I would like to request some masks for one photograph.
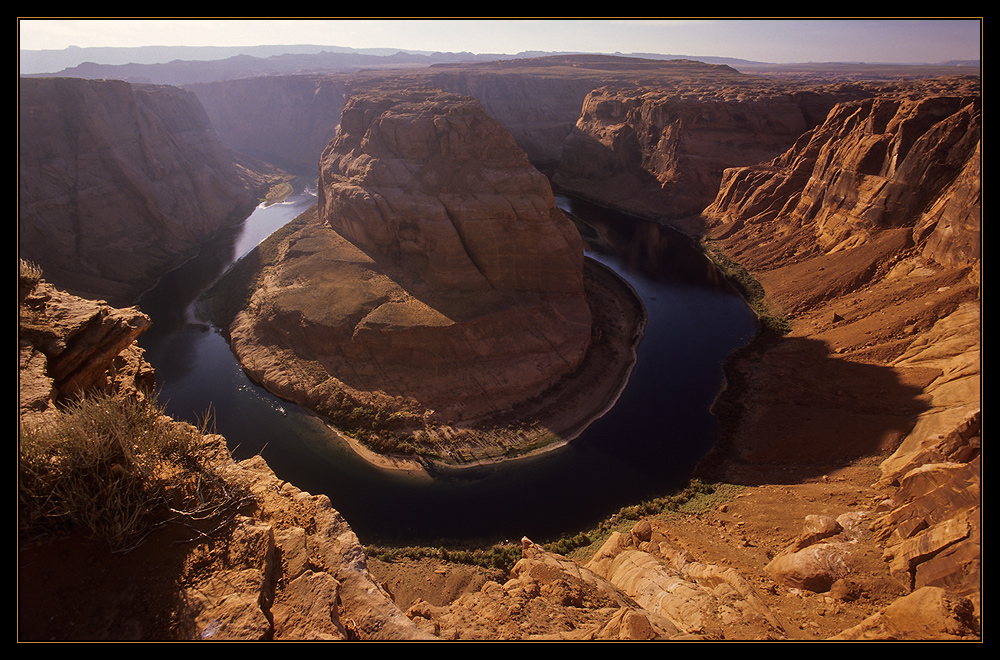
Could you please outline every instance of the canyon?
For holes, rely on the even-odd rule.
[[[886,82],[793,83],[750,76],[716,65],[636,62],[613,58],[543,60],[347,76],[274,77],[191,86],[219,130],[249,135],[269,133],[256,151],[283,149],[273,160],[309,160],[329,177],[320,209],[350,203],[356,191],[412,174],[406,166],[336,143],[331,125],[311,119],[312,110],[362,123],[371,88],[429,87],[476,98],[553,182],[602,203],[674,225],[749,271],[765,293],[759,312],[785,318],[787,334],[766,331],[726,363],[727,386],[714,405],[723,427],[716,447],[697,470],[716,496],[698,511],[624,516],[585,554],[558,555],[524,538],[514,570],[502,575],[438,559],[390,562],[369,558],[331,502],[280,481],[259,458],[238,463],[219,452],[226,471],[255,494],[255,501],[221,536],[193,545],[171,545],[169,529],[127,555],[109,555],[77,538],[20,551],[20,631],[31,638],[452,639],[978,639],[981,607],[980,90],[975,76]],[[49,414],[61,398],[50,368],[82,327],[114,327],[120,341],[98,341],[85,387],[149,392],[149,374],[138,356],[113,362],[145,324],[141,311],[116,312],[104,304],[73,298],[43,281],[20,293],[21,424]],[[297,259],[317,254],[335,219],[318,212],[301,223]],[[370,252],[353,256],[355,265],[405,248],[382,234],[353,236]],[[468,281],[466,274],[493,272],[449,259],[422,283]],[[583,266],[574,260],[569,280],[582,326]],[[295,119],[272,126],[255,118],[235,119],[239,107]],[[421,123],[404,114],[390,136]],[[123,589],[93,598],[100,581]],[[146,570],[150,565],[175,567],[172,576]],[[349,120],[338,139],[353,135]],[[138,607],[143,592],[157,595]]]
[[[564,441],[612,403],[635,357],[634,343],[641,335],[641,307],[625,286],[593,265],[585,267],[581,235],[556,205],[546,178],[532,166],[510,136],[473,98],[427,91],[357,95],[345,106],[337,136],[321,157],[316,216],[283,238],[276,258],[248,276],[261,283],[228,328],[233,350],[253,380],[350,430],[378,454],[414,453],[429,460],[466,463],[519,453]]]
[[[19,255],[42,266],[53,283],[74,292],[107,299],[116,304],[131,304],[164,273],[191,256],[203,242],[224,227],[238,224],[268,188],[274,170],[235,154],[221,143],[193,94],[165,86],[133,86],[120,81],[85,81],[67,78],[37,79],[26,78],[19,80],[18,189]]]

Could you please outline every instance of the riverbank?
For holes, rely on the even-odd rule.
[[[328,314],[331,301],[341,301],[353,282],[367,281],[357,265],[356,249],[317,221],[310,211],[264,242],[214,288],[212,308],[233,311],[212,316],[221,327],[229,327],[231,348],[249,377],[280,398],[296,403],[333,425],[360,457],[381,468],[411,472],[423,469],[491,464],[555,449],[570,441],[613,406],[626,385],[637,358],[636,348],[644,332],[646,316],[643,304],[631,287],[609,268],[587,258],[584,272],[584,296],[591,315],[590,345],[579,367],[536,396],[478,416],[453,416],[422,408],[406,397],[347,385],[358,365],[322,357],[332,348],[328,342],[318,345],[308,337],[277,339],[274,332],[286,332],[267,319],[276,314],[258,305],[283,305],[272,301],[275,281],[292,272],[313,282],[307,294],[317,314]],[[252,291],[263,292],[252,300],[246,297]]]
[[[361,458],[378,468],[430,476],[429,468],[466,469],[536,456],[564,447],[614,407],[628,383],[637,358],[637,348],[642,339],[646,321],[644,306],[635,291],[611,269],[601,263],[588,258],[585,265],[585,289],[593,320],[593,341],[584,362],[576,372],[565,377],[545,394],[502,414],[454,425],[425,426],[422,431],[429,446],[439,449],[422,455],[375,452],[361,440],[332,426],[332,430]]]
[[[331,423],[331,429],[362,459],[378,468],[429,477],[433,469],[466,469],[531,457],[564,447],[614,406],[627,384],[637,358],[637,347],[642,338],[647,317],[642,302],[631,287],[603,264],[587,259],[585,267],[585,288],[592,315],[594,340],[581,367],[542,395],[516,408],[485,418],[454,424],[425,424],[419,428],[373,431],[377,434],[418,437],[422,451],[413,453],[379,452],[372,449],[366,440]]]

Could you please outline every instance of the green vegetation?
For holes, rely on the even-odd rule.
[[[763,287],[746,268],[732,259],[720,249],[706,242],[702,242],[699,247],[706,255],[723,273],[729,282],[737,289],[757,315],[763,332],[779,336],[787,334],[791,328],[790,322],[786,315],[772,310]]]
[[[276,184],[271,187],[267,193],[264,202],[268,205],[283,201],[289,197],[293,191],[293,185],[289,182],[285,181]]]
[[[453,563],[478,566],[489,569],[495,569],[507,574],[521,557],[521,544],[497,544],[483,548],[455,548],[414,546],[399,548],[371,546],[365,548],[366,557],[386,562],[398,561],[404,559],[414,560],[437,559]]]
[[[672,495],[656,498],[623,508],[603,521],[593,530],[585,534],[590,540],[589,544],[574,543],[570,553],[579,548],[583,550],[583,554],[592,554],[605,542],[612,532],[626,532],[640,519],[666,516],[676,514],[693,514],[713,508],[723,501],[727,501],[735,495],[739,487],[726,484],[706,483],[698,479],[692,479],[684,489]],[[566,544],[566,539],[561,539],[558,543]],[[559,550],[552,550],[561,554],[568,554]]]
[[[214,470],[202,429],[170,420],[155,402],[96,395],[76,401],[55,415],[51,423],[37,428],[20,427],[18,470],[19,539],[25,545],[37,539],[66,536],[79,533],[108,544],[113,550],[124,551],[136,545],[159,523],[168,519],[193,525],[202,521],[218,521],[220,516],[231,515],[246,501],[247,493],[226,483]]]
[[[680,513],[694,513],[706,510],[732,498],[740,487],[724,484],[710,484],[694,479],[680,492],[623,508],[597,525],[594,529],[566,536],[542,545],[547,551],[566,556],[593,554],[607,539],[613,531],[624,532],[631,528],[639,519]],[[434,547],[411,546],[398,548],[371,546],[365,548],[366,557],[388,562],[404,559],[417,560],[434,558],[450,562],[501,570],[506,575],[521,557],[521,545],[505,543],[488,547],[449,549],[442,546]]]

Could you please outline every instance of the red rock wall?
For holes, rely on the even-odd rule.
[[[399,97],[375,95],[353,99],[345,109],[338,135],[323,155],[320,165],[319,202],[321,216],[340,234],[363,249],[407,262],[411,269],[433,287],[465,290],[486,289],[550,292],[572,292],[582,297],[583,245],[577,231],[556,206],[547,179],[532,167],[513,139],[474,99],[430,92]]]
[[[237,220],[256,203],[257,195],[236,169],[232,154],[220,143],[194,96],[177,88],[132,86],[125,82],[21,78],[19,92],[19,255],[42,266],[49,281],[72,292],[109,299],[117,304],[131,302],[160,275],[177,264],[224,225]]]
[[[962,95],[913,99],[887,97],[837,105],[824,123],[802,137],[792,149],[766,164],[727,171],[715,202],[704,212],[717,224],[713,232],[718,237],[775,221],[787,228],[811,226],[817,248],[827,253],[865,244],[885,229],[908,228],[926,256],[945,266],[966,266],[978,263],[980,242],[980,192],[981,112],[979,99]]]
[[[321,152],[334,137],[348,91],[345,75],[270,76],[218,82],[193,84],[184,87],[197,96],[222,141],[231,148],[251,156],[258,157],[297,172],[314,172]]]

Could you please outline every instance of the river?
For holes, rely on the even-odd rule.
[[[153,320],[153,327],[139,340],[156,372],[160,400],[172,416],[197,423],[210,413],[216,432],[223,434],[237,460],[260,453],[279,477],[310,493],[327,495],[364,543],[409,544],[515,541],[525,535],[541,543],[589,527],[626,505],[663,495],[685,485],[695,464],[713,445],[717,423],[708,410],[721,385],[723,359],[751,338],[757,325],[753,314],[688,240],[667,228],[564,196],[557,196],[558,205],[584,221],[588,256],[613,268],[632,285],[647,307],[648,323],[630,381],[615,407],[570,444],[546,454],[490,467],[436,471],[432,478],[379,469],[360,459],[316,417],[254,385],[243,373],[223,337],[195,312],[194,301],[227,267],[315,202],[315,191],[299,181],[294,195],[282,203],[258,207],[242,226],[206,245],[199,256],[168,275],[138,303]]]

